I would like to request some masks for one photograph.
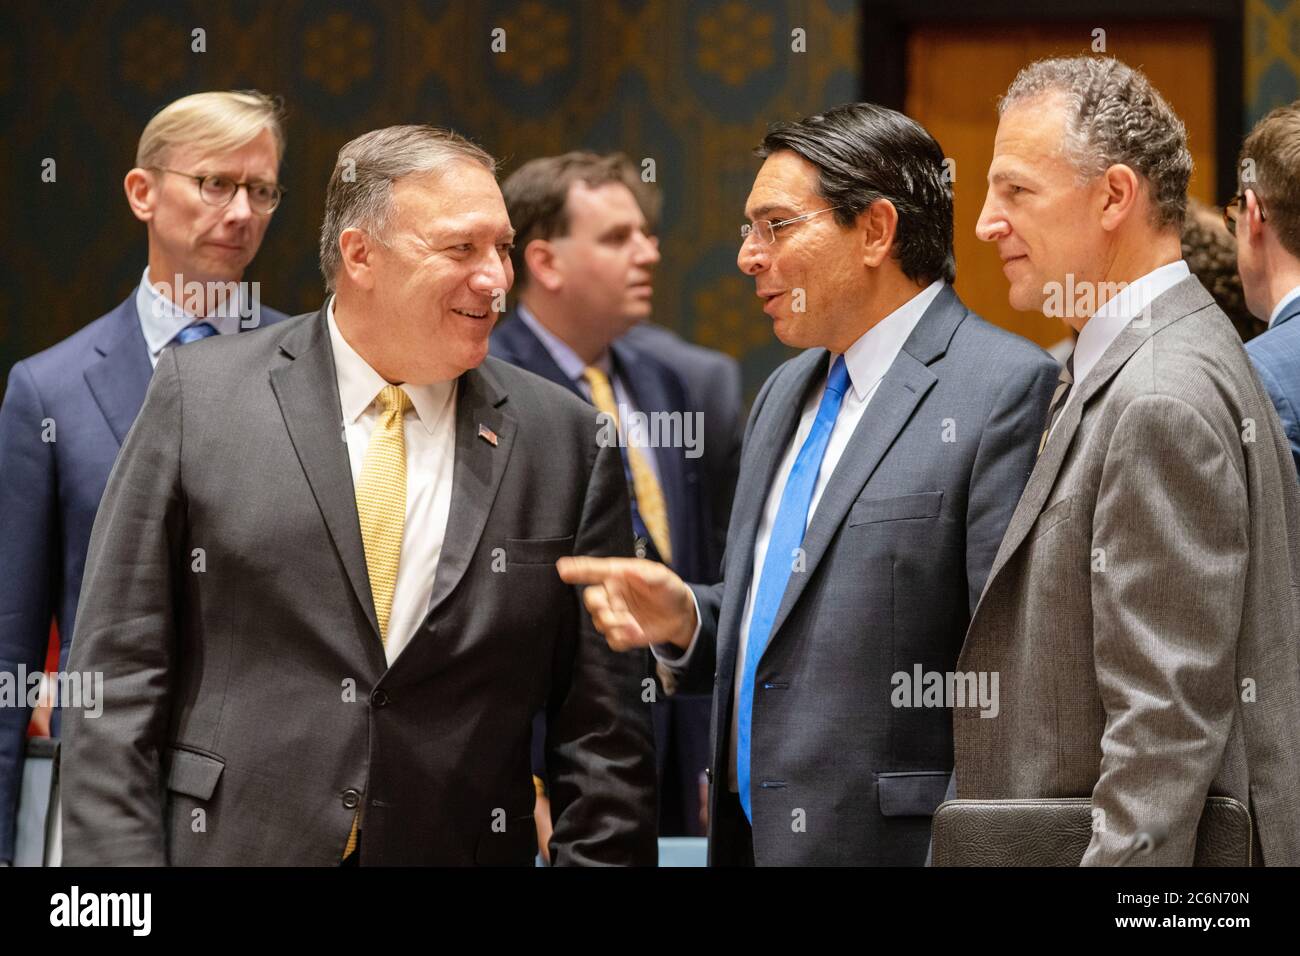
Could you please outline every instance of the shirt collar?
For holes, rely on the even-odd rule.
[[[1269,316],[1268,324],[1268,328],[1272,328],[1286,307],[1298,297],[1300,297],[1300,286],[1297,286],[1285,294],[1279,301]]]
[[[941,292],[945,284],[942,280],[936,280],[877,323],[856,340],[845,353],[845,361],[854,394],[858,401],[864,401],[877,383],[890,368],[925,312]]]
[[[584,372],[588,365],[580,356],[561,339],[544,326],[528,308],[519,302],[516,310],[519,317],[538,338],[556,363],[568,378],[576,383],[584,380]],[[610,376],[612,365],[609,350],[607,349],[595,361],[590,364]]]
[[[1073,355],[1073,379],[1076,385],[1082,381],[1097,363],[1110,345],[1128,325],[1131,320],[1144,312],[1157,297],[1192,274],[1186,262],[1181,259],[1155,269],[1129,283],[1099,306],[1080,331]]]
[[[327,321],[339,390],[341,409],[345,424],[352,424],[375,402],[381,390],[389,384],[352,347],[341,334],[334,316],[334,298],[331,297],[327,307]],[[430,435],[434,432],[437,421],[448,405],[456,384],[456,380],[422,385],[401,384],[400,388],[408,395],[419,421]]]
[[[144,338],[152,356],[157,357],[165,346],[171,343],[179,332],[199,319],[158,290],[149,280],[149,269],[146,265],[136,296],[136,306]],[[243,289],[243,284],[238,282],[236,299],[223,303],[216,314],[200,319],[213,325],[219,334],[232,334],[240,332]],[[185,301],[183,284],[181,300]],[[163,282],[175,282],[174,278]]]

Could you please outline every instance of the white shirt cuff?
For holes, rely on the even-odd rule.
[[[693,590],[690,590],[697,623],[690,642],[684,651],[679,651],[674,644],[669,643],[650,645],[651,652],[656,661],[675,672],[682,672],[686,670],[695,649],[702,626],[702,619],[697,599]],[[659,652],[661,647],[665,653]]]

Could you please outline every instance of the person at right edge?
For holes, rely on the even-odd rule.
[[[1000,673],[1000,714],[988,720],[969,708],[954,708],[956,794],[960,800],[1090,797],[1093,827],[1082,865],[1192,865],[1207,795],[1232,797],[1251,810],[1257,864],[1300,865],[1300,615],[1294,583],[1300,563],[1300,487],[1280,423],[1228,319],[1180,258],[1180,232],[1192,164],[1183,124],[1143,74],[1110,57],[1042,60],[1021,70],[1003,98],[978,236],[997,245],[1015,309],[1040,309],[1056,287],[1120,289],[1069,318],[1080,334],[1044,431],[1044,445],[997,555],[964,645],[957,670]]]
[[[954,293],[952,188],[941,147],[918,123],[893,110],[862,102],[771,128],[757,153],[764,159],[746,204],[738,266],[750,277],[781,342],[805,350],[773,373],[757,397],[748,423],[721,584],[688,586],[666,567],[645,561],[574,557],[558,562],[562,579],[581,585],[595,624],[614,648],[648,646],[684,690],[713,689],[709,856],[712,865],[920,865],[926,860],[931,815],[944,796],[951,764],[951,711],[906,685],[916,673],[951,672],[984,578],[1030,470],[1057,374],[1056,362],[1035,345],[981,320]]]

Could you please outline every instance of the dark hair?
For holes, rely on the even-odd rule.
[[[892,252],[907,277],[915,281],[954,280],[956,271],[953,244],[953,196],[945,159],[939,144],[922,126],[900,112],[870,103],[851,103],[790,123],[773,124],[755,152],[761,159],[781,150],[792,150],[819,170],[817,193],[831,205],[841,206],[833,215],[841,226],[850,226],[875,200],[889,200],[898,212],[898,223]]]
[[[1231,322],[1243,341],[1247,341],[1264,331],[1265,324],[1254,318],[1247,308],[1237,265],[1236,242],[1225,226],[1218,211],[1205,206],[1193,199],[1189,199],[1181,237],[1182,254],[1192,272],[1202,283]]]
[[[643,183],[631,161],[621,153],[603,155],[590,152],[575,151],[560,155],[535,159],[524,164],[504,181],[501,188],[511,223],[516,231],[512,256],[517,288],[523,288],[527,279],[524,253],[530,241],[566,236],[570,227],[567,200],[572,185],[579,181],[591,189],[610,183],[621,183],[629,188],[647,220],[649,230],[655,230],[659,211],[659,196],[650,184]]]
[[[1259,121],[1244,141],[1238,163],[1239,191],[1253,189],[1264,207],[1266,217],[1284,249],[1293,256],[1300,256],[1300,100],[1289,105],[1275,108]],[[1246,176],[1246,170],[1251,170],[1254,175]]]

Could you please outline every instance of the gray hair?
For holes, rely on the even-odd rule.
[[[1081,183],[1102,174],[1111,164],[1124,164],[1147,180],[1153,205],[1152,224],[1158,228],[1181,228],[1186,209],[1188,184],[1194,163],[1187,147],[1185,126],[1144,74],[1111,57],[1080,56],[1039,60],[1021,70],[997,105],[1001,116],[1013,107],[1046,95],[1061,95],[1066,103],[1066,134],[1062,147],[1067,160],[1078,170]]]
[[[452,131],[426,125],[398,125],[371,131],[352,140],[341,148],[327,188],[325,210],[320,239],[320,268],[328,290],[333,291],[335,278],[342,263],[338,239],[344,229],[361,228],[383,242],[391,221],[393,184],[399,180],[414,175],[435,174],[458,162],[477,163],[496,175],[497,163],[489,154],[466,138]]]

